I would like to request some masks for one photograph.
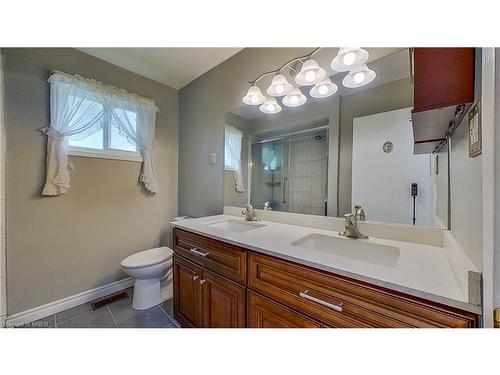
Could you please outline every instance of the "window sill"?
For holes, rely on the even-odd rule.
[[[96,150],[87,150],[73,149],[69,148],[67,151],[68,155],[74,156],[95,158],[115,160],[119,160],[137,162],[142,162],[143,160],[142,156],[138,153],[130,152],[123,151],[123,152],[116,150],[117,151],[111,150],[102,151]]]

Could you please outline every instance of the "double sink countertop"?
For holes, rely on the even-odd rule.
[[[225,214],[171,222],[176,227],[252,250],[355,279],[475,313],[481,314],[481,306],[469,302],[468,271],[479,272],[462,249],[371,237],[367,239],[349,239],[339,235],[338,231],[321,229],[300,225],[287,224],[273,221],[245,222],[244,218]]]

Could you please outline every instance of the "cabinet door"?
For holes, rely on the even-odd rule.
[[[203,327],[208,328],[245,328],[245,288],[208,270],[203,269],[203,279],[199,282],[201,283],[202,307],[202,317]]]
[[[474,101],[474,78],[475,48],[414,48],[414,112],[418,112],[462,104],[471,103]]]
[[[427,301],[411,296],[338,275],[331,274],[267,256],[254,253],[249,254],[248,285],[251,289],[301,313],[324,322],[329,326],[345,328],[409,328],[413,327],[428,328],[436,327],[455,328],[477,327],[477,315]]]
[[[201,322],[200,285],[201,271],[200,267],[176,255],[175,254],[174,259],[174,318],[184,327],[201,327]]]
[[[316,321],[290,309],[269,299],[249,291],[248,294],[248,328],[320,328],[324,326]]]

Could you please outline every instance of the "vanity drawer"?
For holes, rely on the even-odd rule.
[[[477,318],[474,314],[436,304],[382,288],[347,278],[315,270],[288,262],[254,253],[249,253],[249,287],[282,303],[296,310],[309,315],[332,326],[341,327],[378,327],[382,328],[429,327],[449,327],[464,328],[477,326]]]
[[[246,250],[220,241],[215,240],[189,232],[175,228],[174,231],[174,249],[176,253],[204,267],[241,284],[246,284]]]
[[[325,325],[278,303],[260,295],[254,292],[248,291],[247,296],[248,313],[247,314],[247,328],[321,328]]]

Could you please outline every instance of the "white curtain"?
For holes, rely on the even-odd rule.
[[[112,100],[108,105],[111,108],[115,108],[111,112],[111,124],[119,129],[120,133],[133,143],[138,145],[143,159],[142,171],[140,176],[140,180],[149,192],[156,193],[159,191],[155,166],[153,158],[152,148],[155,131],[155,125],[156,107],[151,106],[147,101],[144,101],[139,98],[134,98],[134,105],[130,109],[130,104],[117,99]]]
[[[225,169],[228,170],[234,171],[234,176],[235,190],[240,193],[244,192],[244,187],[242,171],[241,160],[242,141],[243,135],[241,131],[230,125],[225,124]]]
[[[50,125],[41,130],[47,135],[46,183],[41,194],[52,196],[66,193],[70,186],[69,164],[65,139],[70,136],[74,140],[83,139],[100,130],[104,124],[105,113],[110,113],[113,125],[118,127],[121,133],[137,144],[143,157],[143,166],[140,178],[148,191],[155,193],[159,191],[156,178],[156,173],[152,153],[152,149],[155,127],[155,117],[158,110],[153,101],[111,86],[105,85],[97,81],[80,77],[57,72],[52,74],[49,79],[50,85]],[[136,116],[136,122],[137,126],[133,125],[131,116]]]

